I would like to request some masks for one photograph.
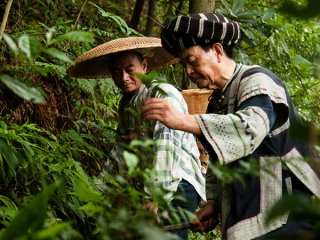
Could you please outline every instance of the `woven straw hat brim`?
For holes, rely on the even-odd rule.
[[[78,57],[75,61],[75,65],[70,66],[67,71],[68,75],[75,77],[82,78],[106,78],[111,76],[108,65],[108,55],[118,52],[130,50],[135,50],[141,52],[142,54],[146,51],[152,53],[151,56],[146,55],[145,57],[148,61],[148,71],[161,68],[168,66],[177,62],[179,60],[175,58],[164,49],[161,44],[161,40],[159,38],[149,37],[129,37],[127,38],[122,38],[113,40],[100,45],[84,53]]]

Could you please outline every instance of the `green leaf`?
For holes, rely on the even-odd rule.
[[[16,215],[18,211],[18,209],[14,202],[9,198],[5,196],[1,195],[0,196],[0,215],[2,218],[2,224],[4,220],[7,224],[4,225],[6,225],[8,224],[6,219],[10,220],[14,218]],[[1,236],[0,234],[0,238],[1,240]]]
[[[94,217],[96,213],[100,213],[104,211],[103,207],[102,207],[97,204],[92,203],[94,202],[88,202],[88,203],[84,205],[81,207],[79,208],[86,212],[89,216],[93,216]]]
[[[65,53],[58,50],[54,48],[46,48],[48,49],[44,49],[43,52],[47,53],[47,54],[52,56],[53,57],[68,63],[73,63],[73,62]]]
[[[153,80],[157,79],[157,78],[159,74],[158,73],[154,71],[151,71],[146,75],[148,79]]]
[[[226,2],[228,1],[222,0],[221,1],[222,3],[229,14],[232,15],[232,11],[228,3]]]
[[[22,209],[12,221],[9,226],[5,229],[1,237],[2,240],[10,240],[28,235],[33,232],[39,231],[39,230],[43,229],[45,219],[49,200],[58,186],[57,184],[53,184],[47,187],[30,202],[26,208]]]
[[[101,201],[102,197],[101,193],[95,190],[89,185],[83,181],[80,178],[76,180],[75,185],[75,194],[78,196],[79,200],[87,202],[92,201],[97,202]]]
[[[34,235],[34,239],[51,239],[61,233],[66,229],[71,226],[70,223],[64,222],[62,223],[58,223],[46,229],[44,229],[35,233]],[[58,239],[60,238],[55,238]]]
[[[18,140],[22,145],[25,153],[28,157],[29,160],[32,160],[32,156],[34,156],[34,152],[32,148],[30,147],[34,145],[33,144],[27,141],[23,140]]]
[[[3,205],[4,204],[5,206],[11,208],[15,210],[19,210],[18,209],[13,201],[7,197],[2,195],[0,195],[0,202],[3,203],[3,204],[0,204],[2,207]]]
[[[152,90],[153,94],[154,95],[156,96],[154,97],[168,96],[167,92],[157,85],[155,85]]]
[[[82,42],[93,42],[94,40],[94,34],[89,32],[79,31],[72,31],[74,32],[69,32],[65,34],[58,36],[56,39],[60,41],[61,40],[77,41]]]
[[[45,98],[43,93],[40,89],[32,87],[29,87],[25,84],[7,75],[0,75],[0,80],[10,89],[17,95],[22,98],[26,100],[31,101],[35,103],[45,103]]]
[[[233,1],[232,10],[232,12],[236,15],[237,15],[242,12],[242,11],[244,4],[244,0],[235,0],[237,1]]]
[[[286,42],[283,38],[280,37],[280,40],[282,44],[283,48],[283,49],[285,52],[285,53],[289,55],[289,50],[288,46]]]
[[[295,65],[300,71],[300,74],[311,74],[313,71],[315,67],[313,65],[310,61],[298,54],[292,58],[292,61]]]
[[[15,42],[14,41],[9,35],[5,34],[4,33],[3,38],[4,40],[7,44],[14,54],[15,55],[19,54],[18,53],[18,48]]]
[[[46,32],[45,36],[46,34],[46,40],[48,44],[50,44],[52,40],[53,33],[57,32],[56,31],[56,28],[54,27],[50,27],[52,28],[49,28],[48,32]]]
[[[148,74],[138,73],[135,74],[137,78],[143,82],[143,84],[145,84],[149,89],[152,85],[152,84],[157,82],[158,73],[154,71],[149,72]]]
[[[247,42],[250,46],[256,46],[255,39],[255,34],[250,30],[246,29],[242,29],[241,33],[241,37],[243,41]]]
[[[273,18],[275,14],[275,10],[273,8],[269,8],[266,12],[264,12],[262,19],[266,21],[267,20]]]
[[[20,48],[26,55],[30,60],[37,58],[40,54],[41,50],[41,46],[40,42],[36,39],[28,36],[29,35],[22,35],[19,39],[18,43]]]
[[[0,121],[0,125],[3,130],[7,130],[8,126],[7,125],[4,121]]]
[[[4,140],[3,142],[0,138],[0,153],[4,158],[9,167],[10,170],[13,175],[15,175],[15,170],[16,160],[17,158],[14,151],[13,150]]]
[[[139,161],[138,157],[134,154],[130,153],[126,151],[124,151],[124,158],[129,171],[129,173],[131,173],[137,168]]]
[[[102,8],[95,4],[91,2],[89,3],[96,7],[103,17],[109,18],[119,27],[122,32],[128,36],[132,33],[136,34],[134,35],[140,35],[141,37],[141,34],[136,31],[128,26],[125,20],[118,16],[110,12],[108,12],[102,9]]]
[[[311,65],[311,62],[301,56],[302,55],[296,54],[298,55],[295,55],[293,59],[292,59],[295,64],[298,65],[303,65],[308,66],[306,65]]]

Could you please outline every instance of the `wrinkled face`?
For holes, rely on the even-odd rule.
[[[136,53],[131,52],[127,52],[113,57],[109,63],[110,65],[110,71],[113,79],[117,87],[121,90],[124,95],[132,95],[141,87],[142,83],[139,79],[136,78],[135,73],[147,73],[147,59],[142,60]]]
[[[201,46],[196,45],[181,51],[179,55],[181,62],[185,69],[189,77],[192,82],[196,83],[199,88],[220,88],[219,79],[221,69],[218,63],[218,57],[214,47],[210,48],[209,51],[205,51]]]

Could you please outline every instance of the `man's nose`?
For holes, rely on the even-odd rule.
[[[124,69],[121,74],[122,76],[122,80],[125,81],[129,80],[130,76],[130,74],[128,74]]]

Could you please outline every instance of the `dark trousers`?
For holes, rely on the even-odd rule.
[[[189,215],[184,213],[187,211],[193,213],[196,211],[200,203],[201,199],[200,197],[194,188],[190,183],[185,180],[182,179],[179,184],[177,192],[174,194],[174,198],[172,202],[171,201],[172,207],[172,209],[168,209],[172,221],[164,220],[163,219],[164,225],[182,223],[187,223],[191,220]],[[187,228],[182,230],[175,231],[171,232],[174,233],[178,235],[181,239],[186,240],[188,239],[188,232]],[[178,221],[174,221],[174,220],[178,218]]]

